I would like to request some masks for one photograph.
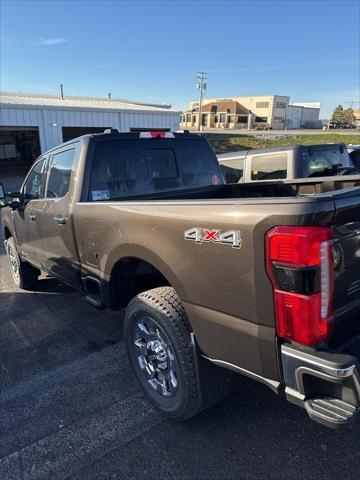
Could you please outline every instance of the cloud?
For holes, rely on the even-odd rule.
[[[68,39],[61,37],[56,37],[54,38],[41,38],[40,41],[41,45],[50,46],[62,44],[68,42]]]

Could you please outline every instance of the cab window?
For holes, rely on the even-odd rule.
[[[46,172],[46,159],[41,159],[33,168],[27,178],[23,186],[23,191],[24,199],[27,200],[39,199],[44,197],[45,180]]]
[[[278,154],[268,154],[253,156],[251,164],[251,180],[257,180],[282,179],[287,178],[287,153],[280,153]]]
[[[50,167],[48,183],[47,184],[47,198],[59,198],[63,197],[68,193],[70,186],[71,175],[73,168],[75,156],[75,149],[70,149],[68,150],[54,154],[52,158]]]

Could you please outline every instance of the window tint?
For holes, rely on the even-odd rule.
[[[44,197],[45,175],[46,163],[45,159],[36,164],[33,168],[28,177],[25,183],[23,188],[23,192],[25,199],[29,200],[42,198]]]
[[[346,168],[350,166],[350,160],[345,147],[342,153],[339,146],[332,148],[312,148],[302,152],[302,162],[305,170],[303,176],[308,177],[329,176],[341,174],[343,168]]]
[[[59,198],[63,197],[68,193],[70,185],[71,174],[74,162],[75,156],[75,149],[71,149],[54,155],[51,162],[51,166],[49,176],[47,187],[47,198]]]
[[[193,188],[201,186],[208,186],[219,181],[219,171],[211,150],[205,142],[189,140],[162,139],[140,140],[110,141],[96,144],[94,153],[90,183],[90,189],[89,200],[96,201],[150,194],[160,192],[176,190],[180,188]]]
[[[277,179],[282,179],[287,177],[287,154],[285,153],[271,155],[267,154],[254,156],[252,159],[251,168],[251,180]]]

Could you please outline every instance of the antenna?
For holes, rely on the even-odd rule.
[[[60,87],[60,89],[61,99],[64,100],[64,98],[63,85],[61,82]]]

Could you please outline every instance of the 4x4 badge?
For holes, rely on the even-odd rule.
[[[202,228],[194,227],[184,232],[184,238],[187,240],[193,241],[198,244],[205,242],[210,242],[223,244],[230,245],[234,248],[240,249],[242,246],[242,241],[241,236],[239,230],[232,230],[222,233],[221,229],[214,229]]]

